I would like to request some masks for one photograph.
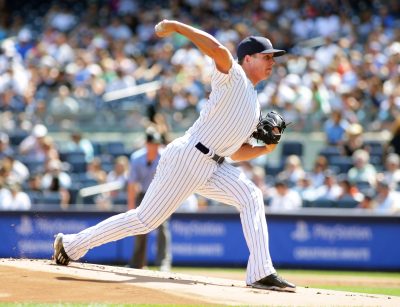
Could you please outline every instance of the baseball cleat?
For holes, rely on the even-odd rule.
[[[279,276],[275,273],[267,276],[251,284],[250,286],[254,288],[285,292],[296,292],[296,286],[293,284],[285,280]]]
[[[56,261],[56,264],[61,265],[68,265],[70,261],[70,259],[65,250],[63,246],[63,235],[64,234],[60,233],[56,235],[55,240],[53,245],[54,249],[53,259]]]

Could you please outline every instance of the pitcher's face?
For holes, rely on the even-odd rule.
[[[266,79],[269,78],[272,73],[273,67],[275,63],[274,59],[273,54],[264,54],[258,53],[251,56],[252,59],[251,64],[252,73],[253,73],[255,77],[261,81]]]

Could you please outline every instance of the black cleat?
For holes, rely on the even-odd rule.
[[[53,243],[54,251],[53,259],[56,261],[56,264],[61,265],[68,265],[70,261],[70,259],[65,250],[63,246],[63,235],[64,234],[60,233],[55,237],[54,245]]]
[[[286,292],[296,292],[296,286],[293,284],[285,280],[279,276],[275,273],[267,276],[251,284],[250,286],[254,288],[261,289]]]

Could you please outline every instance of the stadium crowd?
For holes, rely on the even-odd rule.
[[[117,180],[126,185],[130,153],[121,142],[96,143],[90,140],[90,131],[142,131],[152,122],[172,132],[181,132],[191,125],[208,98],[201,93],[208,92],[211,61],[180,36],[160,40],[155,38],[153,28],[156,22],[164,18],[172,18],[201,27],[214,35],[235,54],[235,47],[242,38],[251,34],[270,37],[276,47],[288,50],[288,55],[278,59],[273,76],[269,81],[258,86],[259,100],[264,110],[275,109],[282,113],[288,122],[296,123],[289,130],[305,133],[322,130],[326,136],[326,146],[316,159],[312,170],[302,168],[302,151],[295,149],[307,142],[287,143],[286,150],[278,166],[247,164],[241,165],[262,189],[270,209],[314,206],[371,208],[388,212],[398,210],[400,177],[399,161],[400,145],[400,3],[395,0],[356,1],[334,0],[265,0],[255,1],[233,0],[179,0],[41,1],[26,2],[0,1],[0,208],[28,208],[35,203],[59,203],[63,209],[78,202],[95,203],[104,210],[114,203],[126,203],[126,192],[104,193],[88,199],[79,199],[79,191],[85,187]],[[108,100],[105,94],[160,80],[160,88],[130,97]],[[390,137],[380,142],[367,142],[364,138],[365,132],[388,131]],[[61,146],[51,136],[51,132],[70,132],[71,141]]]

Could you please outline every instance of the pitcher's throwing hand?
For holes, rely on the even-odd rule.
[[[164,20],[160,22],[155,26],[154,31],[155,29],[155,34],[159,37],[166,37],[170,35],[174,32],[173,27],[173,22],[165,19]]]

